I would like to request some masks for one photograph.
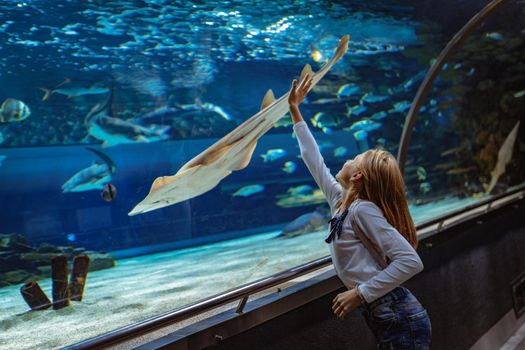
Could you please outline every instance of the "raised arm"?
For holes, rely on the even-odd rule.
[[[308,90],[311,80],[307,74],[298,87],[296,79],[293,81],[288,102],[290,106],[290,111],[294,125],[293,129],[296,134],[298,140],[302,158],[317,184],[324,194],[327,199],[330,206],[333,210],[335,204],[342,194],[342,187],[332,175],[326,165],[315,140],[301,114],[299,109],[299,105],[303,100]]]
[[[404,237],[393,226],[389,224],[379,208],[374,203],[367,201],[359,201],[354,207],[354,217],[369,239],[383,251],[390,260],[390,264],[386,268],[364,283],[359,285],[359,290],[366,301],[370,303],[386,294],[416,274],[422,271],[424,267],[422,262],[417,253]]]

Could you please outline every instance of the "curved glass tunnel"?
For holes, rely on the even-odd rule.
[[[259,139],[249,166],[228,176],[210,191],[186,201],[132,217],[128,212],[147,195],[155,178],[175,174],[184,164],[259,111],[264,94],[270,87],[277,98],[288,92],[291,82],[308,63],[316,72],[327,62],[342,35],[350,34],[349,50],[317,85],[300,108],[319,145],[327,166],[335,174],[346,160],[367,149],[381,146],[395,155],[408,109],[430,65],[453,35],[487,2],[464,1],[460,3],[390,1],[356,2],[304,0],[290,3],[249,1],[224,2],[114,1],[8,1],[0,3],[0,99],[2,104],[0,130],[0,326],[1,348],[20,349],[20,334],[26,347],[43,348],[66,346],[148,318],[324,256],[329,252],[324,240],[329,208],[301,159],[288,114]],[[509,13],[524,17],[523,5],[511,1],[472,35],[446,65],[423,104],[411,140],[404,174],[411,211],[416,224],[521,185],[525,180],[523,116],[525,109],[525,49],[523,21],[507,21]],[[90,268],[82,301],[58,310],[30,311],[19,290],[26,283],[37,281],[44,293],[52,300],[51,257],[67,255],[69,271],[74,257],[86,254],[90,257]],[[521,120],[513,141],[504,142]],[[503,171],[501,157],[507,157]]]

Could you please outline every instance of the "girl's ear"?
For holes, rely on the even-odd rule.
[[[351,181],[359,181],[362,177],[362,173],[359,169],[358,171],[354,172],[351,177]]]

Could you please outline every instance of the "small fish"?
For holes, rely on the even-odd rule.
[[[381,120],[387,117],[387,113],[385,111],[381,111],[376,113],[371,116],[371,119],[376,120],[376,121]]]
[[[318,142],[318,146],[321,151],[326,148],[333,148],[334,146],[333,142],[325,140],[321,140]]]
[[[343,146],[341,146],[334,149],[334,156],[337,157],[342,157],[347,154],[347,148]]]
[[[429,182],[422,182],[419,186],[420,191],[424,194],[428,193],[431,189],[431,186]]]
[[[388,111],[393,113],[398,112],[403,112],[409,109],[411,105],[411,102],[407,101],[402,101],[394,104],[393,108]]]
[[[368,108],[362,105],[355,105],[357,106],[349,107],[347,110],[347,116],[349,117],[352,115],[359,115],[366,111],[367,109]]]
[[[417,176],[419,181],[423,181],[426,180],[427,174],[427,173],[424,167],[418,166],[416,169]]]
[[[293,123],[289,114],[287,114],[282,118],[278,120],[278,121],[273,124],[275,128],[276,127],[287,127],[293,124]]]
[[[53,89],[51,89],[40,87],[40,90],[44,91],[44,95],[41,101],[45,101],[50,98],[52,94],[56,93],[67,96],[69,98],[92,94],[104,94],[110,92],[110,88],[106,87],[100,87],[96,86],[88,87],[81,87],[59,88],[59,87],[72,81],[67,77],[64,82],[63,82]]]
[[[475,68],[471,68],[467,73],[467,76],[472,76],[475,72]]]
[[[328,104],[335,103],[339,103],[342,101],[338,98],[322,98],[317,100],[309,102],[309,103],[314,104]]]
[[[323,56],[321,52],[317,49],[314,49],[314,50],[311,55],[310,55],[315,62],[319,62],[323,61]]]
[[[295,196],[300,196],[311,195],[313,194],[313,190],[312,186],[308,185],[301,185],[294,187],[290,187],[287,191],[290,195]]]
[[[311,194],[307,195],[303,195],[295,196],[286,194],[277,196],[278,200],[276,203],[277,206],[285,208],[298,207],[305,206],[309,206],[317,204],[325,203],[326,199],[323,193],[320,189],[316,189]]]
[[[11,98],[7,98],[2,104],[0,108],[0,123],[17,122],[23,122],[30,116],[31,112],[29,108],[26,104],[21,101]]]
[[[333,127],[338,125],[339,124],[339,120],[336,116],[327,114],[323,112],[318,112],[320,113],[315,114],[313,118],[311,118],[311,122],[314,127],[322,128],[325,127]]]
[[[360,104],[362,105],[365,103],[375,103],[384,101],[389,98],[387,97],[389,96],[377,95],[376,95],[372,93],[366,93],[360,100]]]
[[[282,170],[288,174],[290,174],[294,172],[296,170],[297,166],[293,161],[288,161],[284,163]]]
[[[348,97],[357,93],[360,91],[360,87],[359,86],[352,83],[350,83],[342,86],[338,89],[337,94],[338,97]]]
[[[256,193],[262,192],[265,188],[264,185],[261,185],[257,184],[255,185],[251,185],[245,186],[237,190],[233,195],[234,196],[247,197]]]
[[[0,155],[0,166],[1,166],[3,161],[8,157],[4,155]]]
[[[321,129],[323,133],[328,134],[326,135],[331,135],[333,132],[331,128],[327,127],[322,127]]]
[[[73,233],[69,233],[71,234],[67,234],[66,239],[67,237],[67,240],[72,242],[76,240],[76,235]]]
[[[262,159],[263,157],[264,162],[271,161],[284,157],[286,155],[286,151],[283,149],[271,149],[267,151],[266,154],[261,155]]]
[[[208,102],[202,102],[199,98],[195,98],[195,103],[191,104],[184,104],[178,105],[178,107],[184,110],[194,111],[198,111],[200,110],[205,111],[209,111],[215,113],[221,117],[226,120],[233,120],[233,118],[219,106],[216,105]]]
[[[358,144],[360,151],[363,152],[369,149],[368,138],[367,139],[368,134],[367,132],[363,130],[361,130],[354,132],[353,135]]]
[[[519,91],[513,94],[514,97],[516,98],[520,98],[524,96],[525,96],[525,90],[520,90],[522,91]]]
[[[485,34],[485,37],[496,41],[500,41],[504,39],[502,34],[501,34],[497,32],[490,32]]]
[[[359,121],[352,124],[349,128],[345,128],[344,130],[349,130],[355,132],[361,130],[365,130],[363,131],[369,132],[380,128],[383,125],[379,122],[376,122],[370,119],[364,119]]]
[[[109,202],[113,201],[115,199],[117,192],[116,188],[113,184],[109,183],[105,183],[101,192],[101,196],[104,201]]]

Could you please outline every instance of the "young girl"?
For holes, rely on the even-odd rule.
[[[333,217],[330,221],[330,234],[327,238],[335,270],[338,276],[349,290],[339,294],[334,298],[332,308],[336,316],[343,320],[352,309],[359,308],[378,343],[378,349],[428,349],[431,338],[431,324],[426,310],[408,289],[399,285],[424,269],[416,250],[417,246],[416,230],[409,212],[404,190],[404,182],[396,160],[388,151],[376,149],[369,150],[346,162],[334,178],[326,166],[314,139],[302,117],[298,107],[306,95],[311,85],[311,78],[307,75],[297,87],[297,80],[293,81],[288,101],[302,158],[329,203]],[[368,241],[367,247],[363,242],[362,232]],[[382,264],[379,258],[385,256],[388,260]]]

